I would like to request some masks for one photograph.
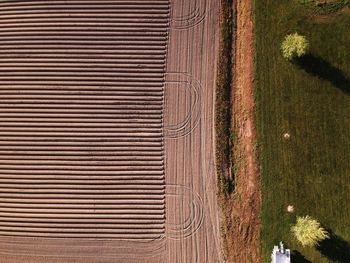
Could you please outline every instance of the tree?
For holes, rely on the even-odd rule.
[[[307,40],[304,36],[297,34],[299,33],[293,33],[295,34],[291,34],[287,35],[282,43],[281,48],[283,57],[284,57],[289,60],[292,60],[298,57],[302,57],[306,54],[308,50],[309,44]]]
[[[301,217],[297,217],[297,219],[296,224],[291,227],[291,230],[294,235],[298,241],[303,245],[301,246],[315,246],[319,244],[319,242],[320,242],[328,238],[329,238],[329,234],[321,225],[318,221],[307,215],[308,216]]]

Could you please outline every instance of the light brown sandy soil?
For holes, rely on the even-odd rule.
[[[253,80],[254,67],[253,60],[254,56],[253,49],[252,1],[237,1],[237,24],[235,40],[235,58],[233,98],[233,114],[234,132],[236,136],[234,148],[234,162],[236,166],[235,174],[236,186],[236,192],[234,197],[229,201],[229,205],[232,209],[231,214],[228,219],[228,232],[226,233],[227,255],[227,262],[249,262],[256,263],[261,262],[260,241],[260,231],[261,227],[260,218],[261,200],[259,167],[257,162],[255,121]]]
[[[217,0],[174,0],[172,7],[172,21],[169,36],[165,97],[165,130],[166,204],[167,262],[192,263],[209,263],[222,262],[218,216],[213,143],[213,119],[216,69],[219,38],[219,6]]]

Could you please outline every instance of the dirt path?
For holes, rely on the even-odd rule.
[[[234,105],[233,112],[234,134],[236,134],[235,143],[234,163],[236,164],[236,193],[231,201],[232,209],[229,221],[231,228],[231,235],[227,236],[229,246],[228,262],[252,262],[256,263],[261,262],[260,241],[260,230],[261,226],[260,221],[261,200],[259,166],[257,161],[256,144],[256,138],[254,104],[254,91],[253,80],[254,67],[253,38],[252,1],[237,1],[237,21],[235,54],[234,83],[233,96],[234,100],[233,105]]]

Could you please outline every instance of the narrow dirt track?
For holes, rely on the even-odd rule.
[[[256,132],[254,90],[254,36],[253,11],[253,1],[237,1],[236,7],[237,15],[235,54],[235,66],[234,71],[235,73],[233,95],[234,131],[236,135],[235,150],[234,160],[237,166],[235,177],[236,182],[235,195],[228,203],[231,214],[227,226],[229,233],[226,241],[228,248],[228,262],[237,262],[258,263],[262,262],[260,238],[261,224],[260,218],[261,212],[261,202],[260,175],[257,151],[256,146]]]
[[[220,250],[213,149],[213,101],[218,41],[218,7],[216,1],[204,0],[189,1],[181,0],[122,0],[99,1],[89,0],[54,1],[31,0],[27,1],[1,1],[0,7],[0,262],[164,262],[220,262]]]

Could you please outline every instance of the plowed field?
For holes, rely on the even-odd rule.
[[[220,254],[216,200],[216,181],[214,169],[212,120],[217,41],[218,7],[209,1],[130,0],[98,1],[91,0],[51,1],[1,1],[0,9],[0,262],[219,262]]]

